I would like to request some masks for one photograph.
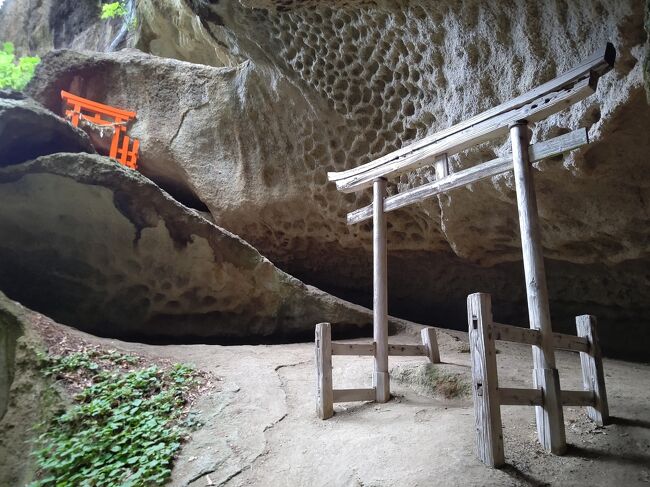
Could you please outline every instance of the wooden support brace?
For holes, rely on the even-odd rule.
[[[538,389],[505,388],[498,388],[499,396],[499,402],[501,406],[506,405],[526,405],[533,406],[542,405],[543,402],[542,391]]]
[[[487,465],[493,467],[497,467],[505,464],[498,387],[496,352],[491,330],[492,316],[490,294],[476,293],[469,296],[467,302],[468,311],[469,339],[472,369],[472,387],[475,410],[475,424],[477,435],[477,452],[479,459]]]
[[[428,327],[421,330],[422,343],[426,349],[426,353],[431,363],[439,363],[441,362],[438,344],[437,341],[437,337],[435,329],[431,327]]]
[[[589,349],[589,344],[588,340],[583,337],[564,334],[558,333],[552,333],[553,340],[553,344],[555,349],[559,349],[577,352],[587,352]]]
[[[368,401],[375,401],[375,388],[366,388],[364,389],[333,389],[333,402],[336,403],[345,402]]]
[[[332,372],[332,356],[331,327],[330,323],[320,323],[316,325],[315,334],[315,348],[317,372],[317,414],[320,419],[327,419],[333,416],[333,395]]]
[[[583,337],[588,341],[590,350],[580,353],[584,390],[593,391],[594,397],[594,405],[587,408],[587,413],[590,418],[599,425],[603,425],[609,423],[609,414],[601,352],[596,329],[596,317],[589,315],[576,316],[576,326],[578,336]]]
[[[402,192],[386,198],[384,205],[384,211],[389,212],[424,200],[445,192],[448,192],[511,170],[513,169],[512,155],[508,154],[502,157],[491,160],[431,182]],[[588,133],[585,127],[546,141],[536,143],[529,148],[529,157],[531,161],[537,161],[556,156],[588,144]],[[347,213],[347,224],[359,223],[372,217],[372,204]]]
[[[427,356],[427,351],[423,345],[405,344],[389,344],[388,349],[388,356]]]
[[[493,335],[494,339],[504,341],[540,346],[541,344],[541,333],[537,330],[498,323],[493,323],[492,327],[493,329]]]
[[[332,342],[332,355],[345,355],[368,356],[375,356],[375,343],[344,343]]]
[[[561,391],[560,395],[561,397],[561,402],[563,406],[584,406],[593,407],[595,400],[595,396],[593,391],[588,390],[586,391]]]

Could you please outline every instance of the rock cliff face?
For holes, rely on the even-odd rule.
[[[56,152],[77,152],[96,153],[89,138],[83,131],[74,127],[63,119],[55,115],[38,104],[18,93],[0,92],[0,167],[11,165],[31,160],[40,156]]]
[[[11,296],[69,324],[98,335],[129,337],[251,339],[272,336],[290,336],[312,334],[314,323],[324,320],[347,326],[348,332],[368,326],[371,321],[369,312],[308,286],[279,270],[247,243],[207,221],[196,212],[178,203],[143,176],[101,156],[86,154],[54,154],[0,170],[0,192],[3,204],[0,210],[0,232],[8,237],[0,240],[0,287]]]
[[[245,238],[283,269],[319,286],[368,305],[371,268],[369,224],[347,228],[344,214],[371,201],[368,192],[342,196],[326,180],[326,173],[356,166],[491,107],[556,76],[611,40],[619,52],[616,69],[602,79],[596,95],[535,127],[534,140],[541,140],[580,126],[588,127],[592,145],[561,159],[540,163],[535,172],[555,327],[569,329],[572,315],[588,312],[600,315],[607,350],[640,350],[635,333],[648,333],[650,278],[648,227],[650,216],[650,180],[645,169],[650,141],[644,130],[650,121],[650,111],[644,97],[643,60],[648,54],[643,1],[595,2],[548,0],[537,2],[346,1],[332,8],[324,2],[255,0],[220,2],[193,0],[137,1],[139,27],[128,44],[167,60],[127,50],[113,55],[64,51],[47,55],[29,91],[52,110],[60,111],[59,89],[139,111],[131,133],[141,139],[141,171],[181,201],[210,212],[217,224]],[[391,312],[420,320],[464,328],[465,295],[478,290],[494,293],[496,315],[503,320],[526,320],[513,181],[506,174],[389,215],[389,261]],[[466,168],[508,150],[508,141],[498,140],[453,158],[453,170]],[[432,179],[432,171],[426,168],[392,183],[390,191],[402,190]]]
[[[53,49],[64,47],[73,47],[81,49],[106,50],[120,30],[122,22],[118,19],[110,21],[100,21],[101,1],[95,0],[5,0],[0,8],[0,42],[10,41],[14,43],[18,55],[42,55]],[[124,39],[124,44],[128,43],[128,39]]]

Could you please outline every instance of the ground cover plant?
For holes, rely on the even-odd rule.
[[[174,457],[188,431],[188,398],[203,381],[203,377],[189,366],[177,364],[168,366],[144,364],[140,358],[115,352],[85,350],[61,356],[41,355],[42,367],[45,374],[55,379],[73,394],[73,405],[38,427],[40,434],[37,440],[36,458],[39,474],[32,486],[98,486],[107,485],[134,486],[161,485],[169,479]]]

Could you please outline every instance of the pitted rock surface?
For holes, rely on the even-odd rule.
[[[356,2],[334,9],[321,2],[226,2],[210,3],[173,0],[163,5],[145,0],[139,3],[142,26],[134,45],[154,54],[210,64],[202,66],[125,51],[113,55],[60,52],[47,56],[29,90],[52,109],[58,109],[57,90],[62,88],[114,105],[131,107],[140,114],[131,132],[142,141],[141,170],[180,200],[211,211],[216,223],[246,239],[282,269],[331,291],[369,305],[371,276],[370,225],[345,226],[345,213],[371,202],[369,192],[343,196],[327,183],[326,172],[354,167],[498,104],[564,72],[611,40],[619,52],[615,70],[604,77],[593,97],[534,126],[534,142],[583,126],[588,127],[592,145],[564,157],[538,163],[535,174],[552,303],[558,329],[570,329],[571,315],[591,311],[615,327],[644,328],[650,282],[647,271],[650,249],[646,229],[650,219],[650,180],[645,169],[650,142],[643,129],[650,120],[650,110],[644,100],[642,62],[647,50],[643,25],[644,7],[639,1],[595,2],[587,8],[580,2],[545,1],[520,5],[513,2]],[[464,296],[478,290],[492,292],[501,303],[495,310],[522,322],[526,320],[513,177],[505,174],[389,215],[389,262],[391,311],[414,319],[464,328]],[[451,158],[454,172],[509,151],[507,140],[498,140]],[[392,182],[391,191],[413,187],[434,177],[430,167]]]

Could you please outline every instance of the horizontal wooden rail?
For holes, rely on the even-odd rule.
[[[498,323],[492,323],[493,339],[498,340],[540,346],[541,344],[541,335],[539,331],[534,329],[520,327]]]
[[[375,388],[368,388],[366,389],[333,389],[333,403],[345,402],[366,401],[375,401]]]
[[[543,401],[542,389],[507,388],[498,388],[499,401],[500,405],[528,405],[533,406],[538,405],[542,405]]]
[[[487,178],[509,171],[513,169],[512,154],[507,155],[455,173],[443,178],[400,193],[385,199],[384,204],[384,211],[389,212],[424,200],[445,192],[463,187]],[[547,158],[556,156],[585,145],[589,143],[587,128],[582,128],[566,134],[532,145],[529,150],[529,154],[531,162],[539,161]],[[372,217],[372,204],[351,212],[347,216],[348,225],[362,222]]]
[[[338,181],[386,164],[398,158],[403,157],[464,130],[468,129],[511,110],[521,107],[540,97],[572,84],[581,79],[586,77],[591,73],[601,76],[607,72],[613,67],[617,51],[611,43],[607,43],[605,47],[583,61],[579,65],[559,76],[517,97],[434,134],[368,163],[345,171],[328,173],[329,181]]]
[[[499,400],[499,405],[527,405],[534,406],[543,404],[543,394],[541,389],[504,388],[498,388]],[[561,404],[564,406],[593,406],[595,402],[595,396],[593,391],[561,391]]]
[[[389,356],[427,356],[428,354],[427,349],[425,345],[419,345],[405,344],[401,345],[397,344],[389,344],[388,348],[388,352]]]
[[[595,395],[593,391],[560,391],[561,402],[563,406],[593,406],[595,403]]]
[[[589,353],[590,349],[589,343],[587,339],[582,337],[565,334],[557,333],[553,333],[553,342],[554,348],[559,349],[577,352]]]
[[[375,352],[375,343],[344,343],[332,342],[332,355],[346,355],[369,356],[374,356]]]
[[[541,345],[541,335],[538,330],[499,323],[492,323],[493,339],[498,340],[525,344],[539,346]],[[567,350],[577,352],[589,353],[590,348],[588,340],[583,337],[559,333],[553,333],[553,345],[555,349]]]
[[[368,356],[374,356],[376,348],[374,343],[348,343],[332,342],[331,347],[332,351],[332,355],[345,355]],[[419,345],[417,344],[388,344],[388,354],[391,356],[428,356],[429,352],[426,344]]]

